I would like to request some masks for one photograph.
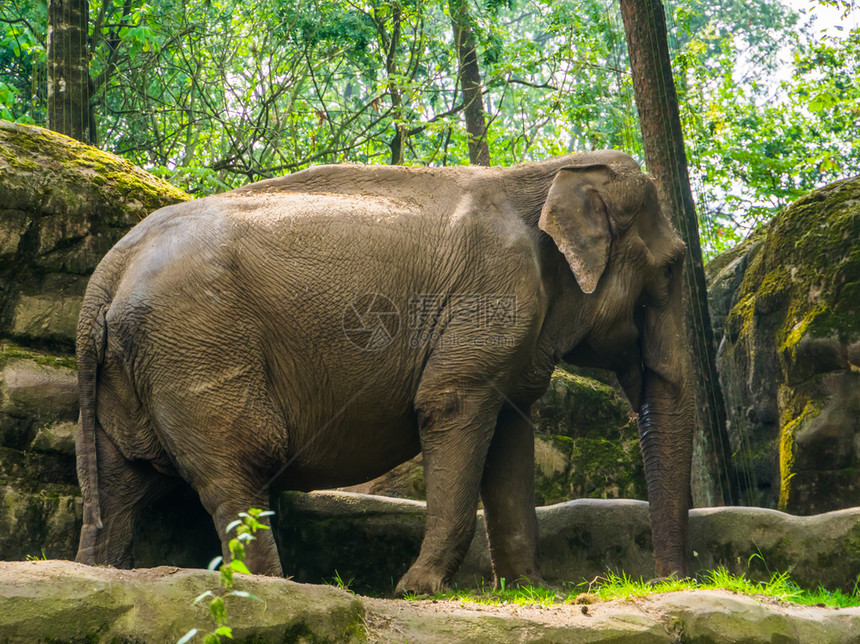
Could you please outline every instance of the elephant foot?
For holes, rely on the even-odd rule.
[[[407,573],[400,580],[395,590],[395,598],[402,598],[407,595],[411,595],[419,597],[437,595],[443,592],[447,587],[444,577],[438,572],[414,566],[407,571]]]

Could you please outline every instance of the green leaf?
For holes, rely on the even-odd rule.
[[[240,573],[247,574],[251,574],[250,570],[248,569],[246,565],[243,561],[234,559],[229,564],[233,571]]]
[[[233,577],[234,569],[229,565],[222,565],[220,569],[219,568],[221,577],[220,576],[221,585],[226,588],[233,588]]]
[[[230,639],[233,639],[232,633],[232,629],[228,626],[221,626],[215,631],[217,635],[226,637]]]
[[[219,597],[215,597],[209,604],[209,609],[216,626],[221,626],[227,621],[226,607],[223,598]]]
[[[207,567],[208,571],[214,571],[221,563],[224,557],[220,556],[217,556],[210,561]]]
[[[228,547],[232,555],[232,559],[243,559],[245,554],[245,549],[240,538],[235,538],[230,540]]]
[[[249,598],[259,601],[262,603],[264,603],[262,599],[257,596],[245,591],[240,591],[234,590],[227,594],[229,595],[238,597]]]

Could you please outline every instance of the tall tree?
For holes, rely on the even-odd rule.
[[[467,0],[449,0],[449,7],[453,29],[455,46],[459,62],[459,82],[465,106],[464,112],[467,128],[470,163],[474,165],[490,166],[489,148],[486,135],[486,114],[484,106],[482,85],[475,40],[469,19]]]
[[[50,0],[48,10],[47,53],[48,57],[47,128],[87,143],[95,143],[95,129],[92,125],[90,102],[90,90],[88,36],[88,0]]]
[[[693,351],[693,374],[697,396],[698,428],[694,457],[699,467],[693,468],[696,505],[721,505],[735,503],[736,491],[731,474],[730,448],[726,431],[726,413],[715,367],[715,352],[707,298],[697,220],[691,191],[679,111],[669,55],[664,9],[660,0],[619,0],[628,46],[634,90],[642,135],[646,168],[656,179],[661,206],[670,216],[687,245],[685,264],[685,302],[687,313],[686,329],[689,345]]]
[[[388,92],[392,108],[392,115],[395,132],[390,143],[391,153],[390,165],[402,165],[404,161],[405,139],[407,135],[407,129],[403,121],[402,91],[397,79],[397,53],[400,43],[402,20],[402,11],[399,2],[395,2],[390,6],[391,24],[390,34],[386,28],[386,21],[381,16],[378,8],[374,6],[372,15],[378,31],[380,43],[385,55],[385,68],[388,81]]]

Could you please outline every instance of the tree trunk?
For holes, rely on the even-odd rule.
[[[94,143],[94,133],[91,128],[88,52],[88,0],[50,0],[48,6],[48,27],[47,44],[48,66],[48,95],[47,128],[86,143]]]
[[[685,150],[668,48],[664,9],[660,0],[619,0],[630,57],[633,84],[643,140],[646,167],[657,183],[662,209],[671,217],[686,244],[684,299],[688,345],[692,348],[697,414],[697,428],[694,444],[692,484],[694,506],[710,506],[736,503],[737,491],[726,427],[726,413],[715,367],[715,350],[709,312],[697,221],[688,175]]]
[[[392,28],[390,37],[386,37],[384,24],[378,22],[378,27],[383,43],[387,50],[386,57],[386,72],[388,76],[388,91],[391,98],[393,120],[395,127],[395,133],[390,144],[391,154],[390,165],[402,165],[404,161],[406,130],[403,120],[402,92],[396,79],[396,55],[400,40],[402,16],[401,6],[395,2],[392,7]]]
[[[459,62],[459,81],[465,106],[464,112],[467,126],[470,163],[474,165],[490,166],[489,148],[486,138],[486,115],[483,100],[481,80],[474,37],[469,22],[466,0],[448,0],[454,35],[454,40]]]

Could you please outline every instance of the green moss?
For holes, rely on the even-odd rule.
[[[62,367],[72,369],[76,369],[76,360],[74,356],[68,355],[54,355],[31,349],[21,347],[4,339],[0,344],[0,368],[4,367],[9,359],[15,358],[31,360],[42,366],[55,367]]]
[[[780,429],[779,449],[780,469],[780,490],[778,508],[782,511],[788,511],[791,503],[792,491],[791,481],[795,474],[796,447],[795,438],[798,431],[806,422],[820,414],[825,400],[808,400],[804,406],[803,410],[797,415],[789,413],[790,420],[784,423]]]
[[[643,498],[644,490],[640,490],[637,484],[641,473],[636,461],[639,453],[630,454],[616,441],[600,438],[580,438],[575,439],[571,456],[571,486],[574,497],[599,498]]]
[[[747,270],[741,292],[744,298],[753,297],[758,312],[780,316],[776,340],[786,360],[792,360],[794,348],[807,332],[819,337],[836,332],[843,342],[860,333],[860,299],[850,296],[860,290],[856,285],[860,272],[860,209],[857,205],[857,196],[860,192],[860,177],[835,183],[800,199],[775,218],[769,227],[763,250]]]
[[[30,173],[37,171],[54,179],[44,186],[44,191],[70,211],[76,210],[75,205],[98,202],[101,216],[108,225],[128,226],[123,216],[130,211],[141,217],[159,207],[192,199],[188,194],[117,156],[42,128],[0,121],[0,156],[14,170],[24,170]],[[14,182],[14,172],[9,179]],[[0,163],[0,175],[4,171]]]
[[[751,326],[754,316],[755,296],[752,292],[742,297],[729,313],[726,319],[725,328],[726,328],[725,335],[733,342],[742,336],[748,336],[751,330]]]
[[[79,145],[75,147],[75,154],[68,157],[68,167],[93,173],[93,183],[114,195],[119,195],[125,199],[137,201],[143,204],[154,203],[166,204],[190,200],[190,196],[164,181],[143,171],[121,158],[88,146]]]
[[[845,540],[845,553],[853,559],[860,560],[860,523],[855,523]]]

